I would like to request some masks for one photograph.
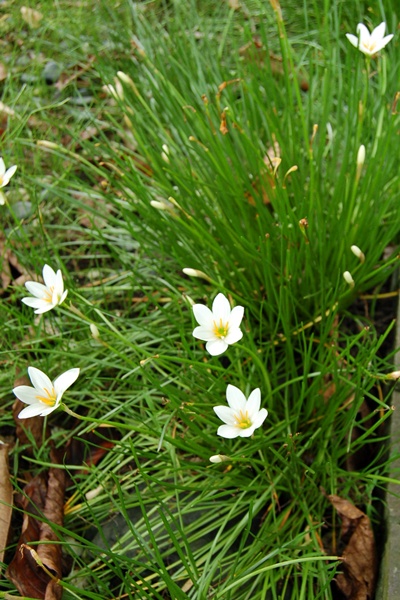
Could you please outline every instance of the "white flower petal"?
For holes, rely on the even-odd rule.
[[[214,300],[212,307],[213,319],[218,322],[222,320],[223,324],[229,321],[231,312],[229,301],[222,293],[219,293]]]
[[[379,42],[377,42],[376,48],[375,52],[377,52],[384,48],[391,40],[394,36],[394,34],[390,34],[385,37]]]
[[[33,295],[38,298],[42,298],[47,294],[47,290],[46,286],[38,282],[30,281],[29,281],[25,283],[25,285],[26,289]]]
[[[48,305],[47,301],[46,304],[42,299],[29,297],[25,297],[21,299],[23,303],[32,308],[41,308],[45,305]]]
[[[80,368],[74,368],[65,372],[55,379],[53,384],[56,392],[57,400],[61,399],[62,394],[75,382],[78,377],[80,372]]]
[[[46,264],[43,268],[42,274],[43,278],[44,281],[47,288],[56,287],[57,280],[55,271],[48,265]]]
[[[218,406],[212,407],[214,411],[221,420],[225,423],[229,425],[234,426],[236,420],[234,411],[230,408],[226,406],[220,405]]]
[[[5,165],[3,158],[0,157],[0,177],[3,177],[5,173],[6,170]]]
[[[192,307],[193,311],[196,321],[202,326],[207,326],[212,327],[213,319],[213,315],[210,309],[206,306],[202,304],[196,304]]]
[[[251,436],[254,432],[255,428],[254,424],[249,427],[250,428],[243,429],[239,429],[239,431],[238,435],[241,437],[251,437]]]
[[[358,23],[356,30],[358,34],[360,42],[360,46],[365,44],[369,42],[370,37],[370,33],[367,27],[362,23]]]
[[[56,274],[55,281],[54,289],[57,290],[58,297],[60,298],[62,295],[64,291],[64,284],[61,270],[59,269]]]
[[[30,418],[36,416],[40,416],[43,408],[43,404],[39,403],[35,404],[32,404],[26,407],[18,414],[18,418]]]
[[[240,306],[235,306],[232,310],[230,315],[229,322],[229,326],[233,328],[239,327],[243,318],[244,314],[244,307]]]
[[[16,397],[21,401],[27,404],[34,404],[38,403],[37,396],[38,391],[30,386],[22,385],[23,386],[18,386],[12,390]]]
[[[5,205],[6,201],[6,197],[4,193],[0,191],[0,205]]]
[[[192,335],[198,339],[205,341],[209,341],[217,339],[216,338],[215,333],[209,328],[205,326],[198,326],[193,330],[193,334]]]
[[[246,398],[242,391],[234,385],[228,384],[226,392],[226,398],[229,406],[234,412],[245,411],[246,409]]]
[[[267,417],[268,413],[267,409],[264,408],[260,410],[258,414],[254,417],[253,422],[254,429],[256,429],[261,426]]]
[[[42,404],[42,409],[40,413],[40,416],[46,416],[52,412],[57,409],[60,403],[58,402],[53,405],[55,406],[46,407],[43,405]]]
[[[250,419],[253,421],[253,415],[257,415],[260,409],[261,399],[261,393],[259,388],[257,388],[253,390],[248,398],[246,408],[247,411]]]
[[[231,328],[230,327],[228,333],[224,339],[227,344],[230,345],[235,343],[241,339],[242,339],[243,335],[243,333],[239,328],[235,328],[231,330]]]
[[[28,374],[31,381],[35,389],[41,392],[46,390],[50,393],[53,388],[53,384],[47,375],[40,370],[34,367],[28,367]]]
[[[35,314],[42,314],[51,310],[54,308],[54,305],[51,303],[43,301],[43,305],[33,312],[35,312]]]
[[[384,37],[386,28],[386,24],[387,23],[383,22],[375,28],[373,30],[371,34],[370,35],[370,40],[371,42],[380,43]]]
[[[217,431],[217,435],[228,439],[232,439],[239,436],[241,430],[235,427],[233,427],[229,425],[220,425]]]
[[[349,41],[354,47],[358,48],[358,45],[359,41],[357,37],[355,35],[347,33],[346,36]]]
[[[207,342],[206,346],[206,350],[208,351],[210,355],[215,356],[222,354],[228,347],[228,345],[224,340],[217,338]]]
[[[3,187],[7,185],[17,169],[17,166],[15,165],[11,167],[5,172],[5,173],[2,179],[2,186],[0,187]]]
[[[68,292],[68,290],[65,290],[62,295],[58,302],[59,305],[63,303],[67,296]]]

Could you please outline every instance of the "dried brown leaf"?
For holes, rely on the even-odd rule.
[[[43,17],[43,16],[40,12],[33,9],[29,7],[22,6],[20,10],[22,18],[28,25],[30,27],[34,29],[38,28]]]
[[[21,275],[25,272],[23,268],[18,261],[17,256],[10,250],[12,249],[6,247],[5,239],[1,233],[0,236],[0,294],[4,293],[4,292],[12,282],[15,284],[20,284]],[[20,273],[20,276],[15,277],[14,273]]]
[[[60,545],[56,543],[58,538],[49,523],[62,526],[63,522],[64,506],[64,498],[66,483],[66,475],[63,469],[54,467],[49,469],[49,474],[47,486],[47,493],[43,512],[48,522],[42,521],[40,524],[40,543],[37,551],[41,560],[49,570],[53,571],[60,579],[61,576],[61,556]]]
[[[13,492],[10,480],[8,461],[8,445],[0,441],[0,562],[2,562],[4,557],[4,550],[7,544],[8,533],[12,514]]]
[[[47,482],[44,476],[36,476],[24,489],[24,495],[19,502],[24,512],[22,530],[16,553],[5,574],[14,584],[22,595],[45,600],[60,600],[62,596],[62,589],[58,582],[62,575],[61,556],[61,547],[57,542],[57,537],[51,525],[63,526],[63,514],[66,479],[65,471],[53,466],[49,471]],[[50,457],[54,464],[60,461],[53,450]],[[36,551],[29,546],[29,542],[35,542]],[[42,518],[37,518],[39,514],[44,515],[46,521]]]
[[[377,559],[375,541],[369,518],[351,502],[336,495],[329,495],[328,498],[339,514],[342,521],[341,534],[341,540],[346,544],[342,554],[343,561],[342,566],[342,572],[336,578],[337,585],[347,600],[370,600],[374,594],[377,572]]]
[[[0,81],[2,81],[6,79],[7,75],[7,70],[5,66],[1,61],[0,63]]]
[[[46,480],[44,476],[40,475],[32,479],[32,481],[25,486],[23,498],[17,498],[16,503],[24,510],[22,529],[16,552],[6,572],[7,578],[11,580],[17,588],[21,595],[42,599],[44,598],[49,578],[41,568],[39,568],[32,555],[26,547],[31,542],[37,542],[40,534],[40,525],[35,516],[42,512],[44,507],[47,488]]]

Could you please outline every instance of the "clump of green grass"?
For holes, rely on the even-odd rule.
[[[32,215],[21,220],[15,210],[16,196],[9,195],[9,242],[22,264],[38,276],[45,262],[63,269],[69,300],[43,318],[35,319],[15,291],[6,305],[7,362],[15,368],[31,364],[52,375],[79,365],[81,377],[64,398],[68,408],[87,420],[49,417],[56,446],[63,449],[70,439],[82,439],[86,457],[105,441],[113,444],[100,463],[83,472],[70,461],[65,464],[71,480],[64,527],[57,532],[66,553],[73,559],[73,570],[63,581],[66,598],[140,597],[145,598],[334,598],[333,578],[340,567],[337,550],[328,542],[331,512],[324,492],[339,494],[362,507],[374,523],[379,521],[375,500],[386,474],[384,424],[390,414],[390,391],[381,384],[390,368],[391,353],[379,351],[390,335],[392,324],[379,331],[374,325],[374,302],[370,314],[354,314],[354,300],[367,291],[376,298],[397,266],[399,182],[397,163],[396,40],[370,62],[344,38],[363,17],[361,3],[330,3],[329,12],[314,2],[293,10],[256,1],[240,7],[145,3],[122,6],[121,12],[104,10],[115,30],[96,62],[92,104],[79,115],[74,107],[68,114],[69,142],[60,144],[63,125],[52,120],[55,108],[42,118],[50,124],[43,141],[21,133],[17,147],[35,151],[29,158],[45,170],[32,179],[28,161],[22,170],[32,201]],[[195,325],[191,302],[210,304],[219,292],[244,309],[243,338],[219,357],[211,357],[192,335]],[[212,407],[223,404],[229,383],[248,393],[258,387],[269,417],[251,438],[224,439],[215,434],[220,423]],[[394,32],[395,10],[385,15],[377,4],[369,17],[374,26],[384,19]],[[42,448],[34,464],[45,468],[49,460]],[[352,459],[360,450],[371,458],[358,464]],[[10,396],[1,421],[10,425]],[[202,277],[184,276],[184,268],[199,270]],[[227,459],[211,465],[209,457],[220,454]],[[114,96],[102,88],[103,83],[118,89]],[[12,386],[8,375],[1,380],[5,391]],[[361,165],[359,146],[365,145],[365,160]],[[96,325],[98,332],[93,340],[88,325]],[[360,248],[366,260],[355,255],[352,246]]]

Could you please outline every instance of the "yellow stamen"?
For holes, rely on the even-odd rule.
[[[248,416],[248,412],[239,411],[239,413],[235,415],[236,421],[236,426],[242,429],[246,429],[250,427],[252,425],[250,417]]]
[[[222,319],[221,317],[218,324],[214,319],[214,325],[213,332],[215,336],[222,339],[225,338],[228,333],[228,323],[223,324]]]
[[[48,406],[54,406],[57,398],[56,393],[53,387],[52,387],[50,391],[45,388],[44,389],[45,394],[46,392],[46,396],[38,395],[36,395],[36,399],[41,402],[47,405]]]
[[[52,303],[53,296],[54,286],[49,287],[51,288],[47,288],[42,299],[46,302],[51,303]]]
[[[376,42],[369,42],[364,44],[365,48],[371,52],[373,52],[376,46]]]

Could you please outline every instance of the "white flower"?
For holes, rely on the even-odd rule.
[[[193,336],[201,340],[206,341],[206,350],[213,356],[220,355],[226,350],[228,346],[240,340],[243,334],[239,327],[243,317],[244,309],[242,306],[236,306],[231,310],[228,299],[220,292],[213,301],[212,311],[204,305],[196,303],[193,307],[193,312],[196,320],[200,325],[193,330]]]
[[[387,45],[393,37],[393,33],[384,37],[386,27],[386,23],[383,22],[370,33],[366,26],[362,23],[358,24],[356,29],[358,36],[351,34],[345,34],[350,43],[357,48],[367,56],[373,56]]]
[[[0,156],[0,189],[7,185],[17,169],[17,166],[15,165],[6,170],[4,161]],[[0,191],[0,205],[5,205],[5,198],[4,194]]]
[[[254,430],[261,426],[268,415],[268,411],[263,407],[260,411],[261,395],[259,387],[252,391],[248,399],[244,395],[241,390],[231,384],[227,386],[226,396],[229,407],[225,406],[217,406],[213,408],[217,415],[225,424],[218,428],[217,434],[226,438],[245,437],[249,437],[253,434]]]
[[[45,285],[32,281],[25,282],[25,286],[30,293],[34,296],[34,298],[28,297],[23,298],[22,302],[31,307],[37,309],[33,312],[37,314],[41,314],[50,310],[64,301],[69,290],[64,290],[64,285],[61,270],[57,270],[57,274],[50,266],[45,265],[42,272]]]
[[[79,368],[74,368],[65,372],[55,379],[53,384],[47,375],[38,369],[33,367],[28,367],[28,373],[33,387],[24,385],[14,388],[13,392],[19,400],[29,405],[20,412],[18,418],[28,418],[36,416],[44,416],[49,414],[57,408],[60,404],[63,393],[75,382],[79,375]]]

